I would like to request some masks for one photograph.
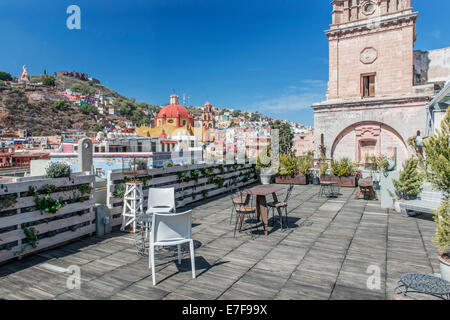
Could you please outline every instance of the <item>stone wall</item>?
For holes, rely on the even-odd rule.
[[[324,134],[324,142],[327,157],[334,157],[337,159],[344,157],[348,157],[355,161],[357,160],[357,149],[355,128],[365,122],[370,125],[375,124],[381,124],[380,149],[381,154],[387,155],[392,148],[396,147],[398,151],[399,163],[403,162],[408,156],[408,152],[413,151],[408,149],[407,144],[408,138],[416,135],[417,131],[425,132],[426,112],[425,106],[428,100],[425,98],[418,98],[414,99],[374,101],[372,103],[364,102],[349,104],[316,106],[314,114],[315,134],[315,141],[321,142],[321,134]],[[316,143],[316,154],[320,154],[319,147],[319,143]]]
[[[313,130],[305,133],[299,133],[294,135],[294,147],[293,147],[296,151],[296,156],[302,156],[306,154],[311,151],[314,151],[314,134]]]
[[[421,50],[414,51],[414,84],[419,85],[425,84],[431,82],[450,82],[450,47],[447,48],[427,51],[419,51]]]

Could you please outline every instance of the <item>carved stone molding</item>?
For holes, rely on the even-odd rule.
[[[378,53],[376,49],[372,47],[367,47],[361,52],[360,57],[360,61],[365,64],[372,64],[378,57]]]

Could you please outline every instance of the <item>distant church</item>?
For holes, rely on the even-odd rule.
[[[155,117],[154,122],[154,127],[140,127],[136,128],[136,132],[139,136],[148,137],[157,137],[163,139],[174,139],[175,136],[197,136],[199,141],[204,142],[210,142],[214,140],[211,133],[215,127],[215,120],[212,106],[208,101],[203,108],[201,120],[200,122],[201,126],[199,127],[194,126],[194,117],[189,113],[187,109],[179,104],[179,97],[176,95],[170,95],[170,104],[163,107]]]
[[[410,0],[333,0],[332,23],[329,30],[325,32],[329,40],[329,81],[326,101],[313,105],[316,154],[324,153],[327,157],[337,159],[348,157],[354,161],[363,163],[367,155],[379,155],[396,156],[400,165],[413,152],[407,143],[408,138],[416,135],[419,130],[423,135],[426,130],[427,111],[426,106],[436,93],[450,78],[450,48],[426,52],[414,51],[414,43],[416,39],[416,21],[419,13],[413,11]]]

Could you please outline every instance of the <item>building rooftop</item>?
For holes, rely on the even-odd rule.
[[[233,235],[234,225],[230,225],[230,200],[228,196],[205,201],[184,209],[193,209],[193,236],[195,243],[197,278],[192,280],[188,253],[184,253],[181,266],[176,263],[176,251],[162,249],[156,253],[157,285],[153,287],[147,258],[141,258],[135,253],[135,235],[117,232],[101,237],[91,237],[5,265],[0,268],[0,299],[180,299],[184,300],[199,299],[241,300],[258,299],[334,299],[394,299],[393,291],[401,275],[407,273],[422,273],[431,274],[439,272],[437,252],[431,241],[436,225],[429,216],[406,219],[380,208],[380,201],[353,200],[355,189],[342,188],[338,199],[317,198],[318,186],[304,186],[296,186],[289,204],[289,229],[280,229],[277,221],[268,236],[259,235],[254,239],[247,233]],[[68,274],[63,272],[71,265],[79,265],[81,272],[81,290],[67,290],[66,285]],[[380,287],[372,290],[367,287],[368,278],[374,273],[368,273],[369,268],[380,268]]]

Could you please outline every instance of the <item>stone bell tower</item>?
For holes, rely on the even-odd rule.
[[[215,120],[213,111],[212,106],[208,101],[204,106],[202,112],[201,120],[202,126],[202,141],[205,142],[211,142],[212,140],[211,135],[212,131],[215,127]],[[208,133],[209,130],[209,135]]]
[[[352,98],[364,96],[381,96],[395,94],[407,94],[413,92],[413,49],[416,36],[416,21],[418,13],[413,11],[410,0],[333,0],[332,24],[326,34],[329,40],[330,67],[328,95],[328,100],[343,98]]]
[[[346,156],[357,163],[364,163],[366,156],[396,156],[400,165],[412,152],[407,143],[408,138],[415,135],[418,130],[423,131],[425,126],[425,106],[434,92],[427,88],[414,86],[414,43],[416,39],[416,22],[418,15],[411,6],[411,0],[333,0],[332,23],[325,33],[329,41],[329,81],[326,101],[313,105],[316,148],[317,155],[324,151],[328,158],[340,159]]]

